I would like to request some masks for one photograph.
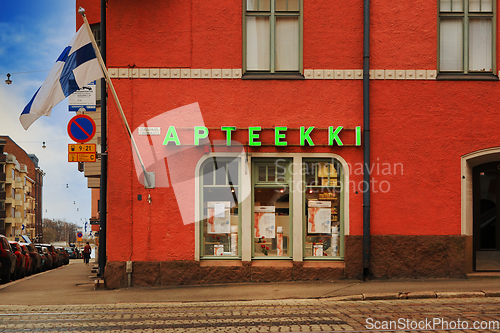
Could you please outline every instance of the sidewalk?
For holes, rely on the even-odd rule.
[[[477,277],[469,279],[375,280],[364,282],[356,280],[345,280],[330,282],[319,281],[315,282],[246,283],[238,283],[222,285],[187,286],[167,287],[138,287],[113,290],[95,290],[95,279],[91,272],[92,266],[86,266],[79,259],[66,266],[4,285],[0,285],[0,293],[3,304],[36,305],[53,304],[57,305],[72,304],[104,304],[127,303],[233,301],[282,299],[331,298],[342,300],[366,300],[410,298],[423,298],[500,297],[500,277]]]

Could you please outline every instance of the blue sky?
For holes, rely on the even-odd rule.
[[[72,142],[67,133],[67,125],[74,113],[69,113],[67,99],[63,101],[53,108],[51,117],[41,117],[25,132],[19,121],[19,115],[42,83],[61,52],[76,32],[76,13],[75,2],[71,0],[32,1],[18,0],[0,0],[0,134],[9,136],[28,153],[35,154],[39,159],[39,167],[45,172],[43,192],[43,217],[61,219],[81,225],[91,217],[90,189],[87,188],[86,178],[77,169],[77,164],[67,162],[67,145]],[[11,73],[12,85],[5,84],[7,73]],[[42,149],[42,144],[45,140],[47,149]]]

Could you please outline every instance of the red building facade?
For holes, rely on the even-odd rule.
[[[363,146],[370,144],[371,221],[370,272],[373,277],[461,277],[475,271],[500,269],[500,227],[495,227],[500,186],[495,185],[500,157],[496,89],[498,84],[497,9],[495,0],[421,1],[402,3],[371,1],[370,36],[370,143],[363,142],[363,2],[276,0],[145,2],[108,0],[107,8],[107,66],[147,171],[154,173],[154,189],[145,185],[142,167],[131,144],[114,102],[108,104],[108,181],[106,285],[110,288],[127,286],[126,262],[132,262],[132,285],[167,285],[229,282],[359,278],[363,273]],[[77,6],[85,7],[90,24],[100,22],[100,2],[79,0]]]

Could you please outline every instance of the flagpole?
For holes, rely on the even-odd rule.
[[[139,160],[144,176],[145,184],[147,188],[151,187],[150,181],[147,175],[146,169],[136,144],[120,103],[113,85],[110,78],[104,62],[101,55],[98,47],[87,19],[85,15],[85,11],[81,6],[78,11],[78,12],[82,17],[96,54],[98,60],[106,80],[108,84],[118,108],[120,114],[123,122],[127,130],[129,136],[131,140],[132,145]]]

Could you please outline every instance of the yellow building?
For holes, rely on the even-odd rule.
[[[11,154],[7,154],[5,168],[6,177],[5,188],[6,193],[5,206],[6,213],[5,224],[5,229],[6,235],[9,239],[20,236],[22,231],[22,220],[23,198],[24,191],[23,188],[23,183],[21,175],[21,167],[15,156]],[[22,172],[25,173],[25,167]]]

